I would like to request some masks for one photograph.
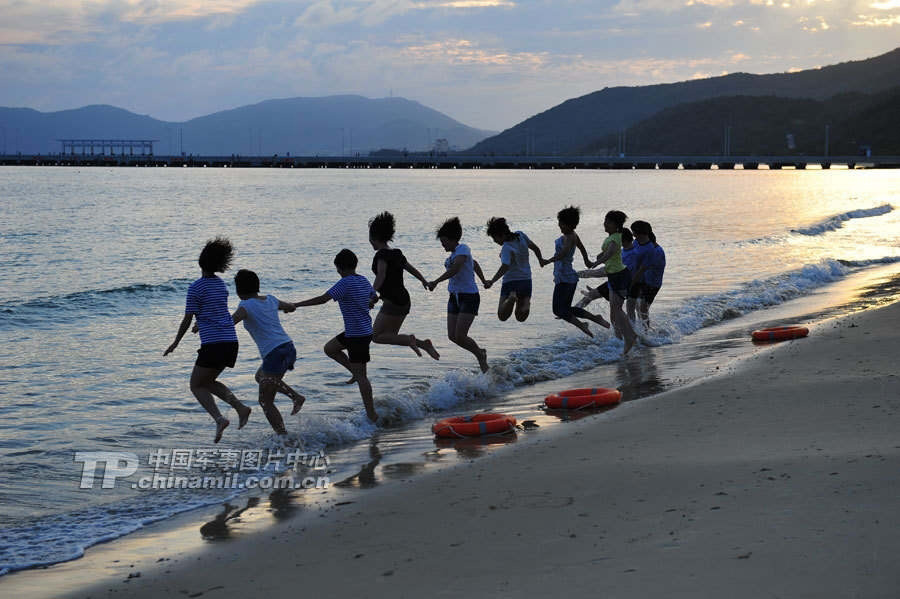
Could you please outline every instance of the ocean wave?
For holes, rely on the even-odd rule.
[[[859,209],[850,211],[835,215],[819,223],[807,227],[796,229],[792,229],[791,232],[809,236],[820,235],[841,228],[844,222],[852,219],[873,217],[883,215],[893,211],[893,206],[889,204],[879,206],[867,209]]]

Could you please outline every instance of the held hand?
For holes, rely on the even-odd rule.
[[[433,292],[437,284],[435,281],[432,281],[427,283],[427,287],[429,291]]]
[[[282,310],[286,313],[290,313],[293,312],[297,309],[295,305],[291,304],[289,304]]]
[[[198,333],[199,329],[199,325],[195,323],[190,331],[194,334]]]
[[[486,280],[482,282],[485,289],[490,289],[490,288],[493,284],[493,282],[494,281]]]
[[[429,284],[427,280],[423,279],[421,281],[424,289],[429,290]]]

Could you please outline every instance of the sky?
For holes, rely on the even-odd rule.
[[[875,56],[900,46],[900,0],[215,0],[0,0],[0,106],[56,111],[94,104],[109,104],[167,121],[180,121],[273,98],[357,94],[373,98],[399,96],[418,101],[470,126],[499,131],[571,98],[612,86],[663,83],[737,72],[768,73],[798,70]]]

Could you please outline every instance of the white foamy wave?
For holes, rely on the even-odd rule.
[[[830,217],[822,222],[804,228],[796,229],[792,229],[792,232],[810,236],[818,235],[841,228],[844,222],[852,219],[879,216],[893,211],[893,206],[889,204],[885,204],[880,206],[867,209],[861,209],[850,211]]]

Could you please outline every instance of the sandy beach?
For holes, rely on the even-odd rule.
[[[561,591],[570,596],[646,597],[896,597],[900,584],[897,557],[900,552],[900,389],[895,360],[900,353],[900,302],[813,326],[810,337],[765,348],[714,378],[561,426],[520,434],[520,442],[488,456],[332,501],[321,513],[248,537],[176,555],[161,545],[154,552],[168,561],[141,570],[140,577],[126,580],[126,564],[113,578],[107,571],[94,587],[71,589],[70,597],[243,597],[306,594],[334,597],[546,596]],[[47,589],[66,587],[48,571]],[[14,591],[24,580],[10,580]]]

